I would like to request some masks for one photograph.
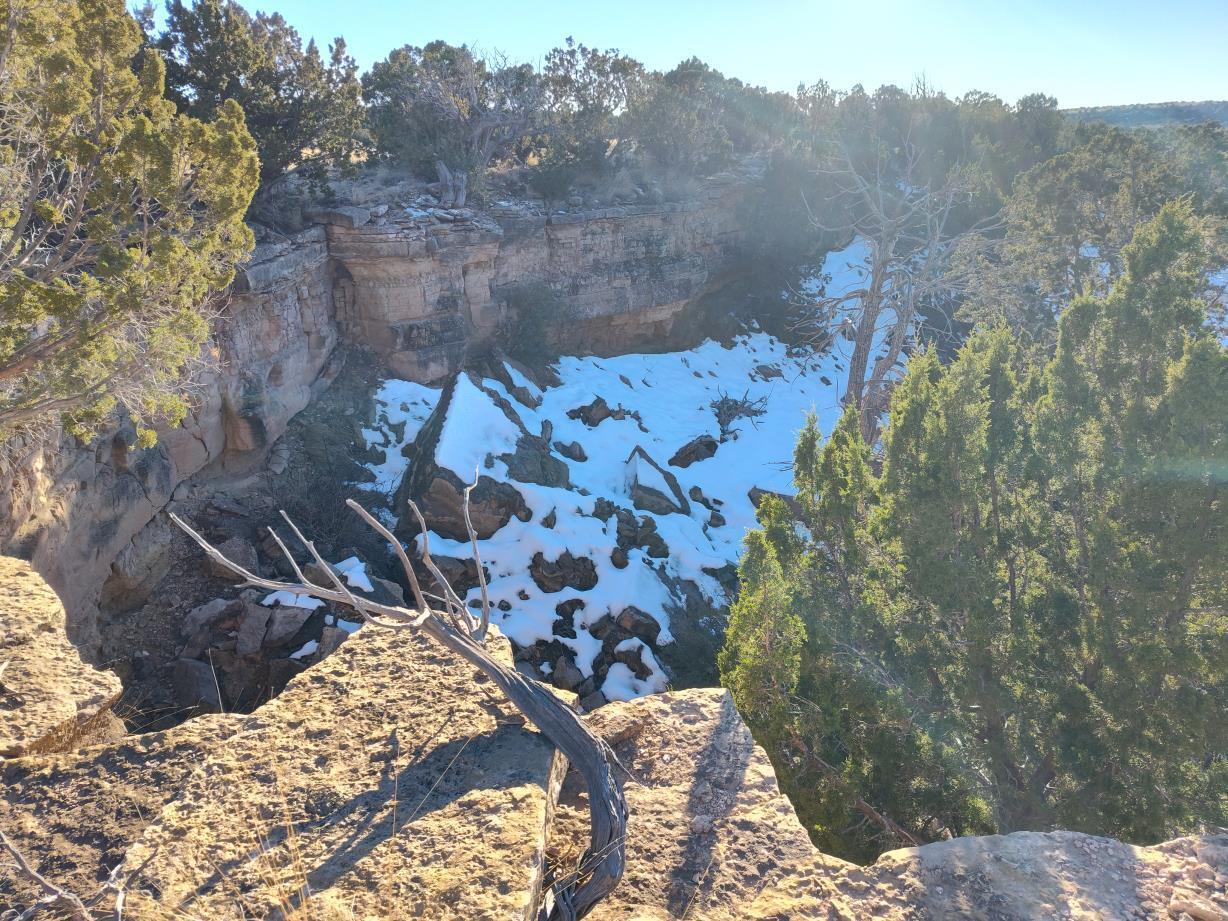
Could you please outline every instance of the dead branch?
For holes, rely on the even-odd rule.
[[[297,583],[264,579],[233,562],[173,512],[169,517],[213,560],[243,579],[246,586],[310,595],[354,609],[364,621],[389,629],[419,630],[487,675],[509,701],[554,744],[586,781],[590,807],[590,842],[575,871],[561,879],[554,888],[554,906],[549,921],[574,921],[587,915],[619,882],[625,865],[626,800],[611,767],[616,761],[611,749],[551,690],[498,663],[482,646],[491,607],[483,578],[481,623],[475,627],[472,616],[429,556],[427,529],[419,508],[410,503],[423,531],[423,559],[439,584],[446,602],[442,611],[428,606],[414,577],[405,548],[368,513],[351,500],[347,504],[393,546],[407,574],[419,608],[415,609],[379,603],[351,593],[285,513],[281,513],[294,533],[330,577],[332,588],[310,584],[294,566]],[[475,534],[466,514],[466,519],[479,573],[483,571]],[[290,556],[278,537],[278,548]]]

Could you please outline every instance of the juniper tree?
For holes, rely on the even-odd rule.
[[[33,1],[0,5],[0,126],[0,434],[11,435],[17,427],[44,427],[65,416],[71,431],[83,434],[118,405],[128,410],[147,442],[153,420],[181,418],[186,408],[180,385],[185,371],[199,356],[208,332],[211,295],[229,283],[235,263],[249,253],[253,238],[242,220],[257,183],[257,159],[241,110],[233,102],[222,105],[211,123],[179,114],[163,94],[164,66],[157,54],[141,55],[141,31],[120,0]]]
[[[167,59],[169,94],[183,111],[198,118],[213,118],[230,99],[240,104],[259,151],[262,183],[268,185],[294,168],[319,184],[327,166],[346,167],[365,142],[364,115],[357,66],[340,36],[330,45],[327,61],[312,40],[307,45],[279,13],[250,15],[235,0],[170,0],[167,5],[167,26],[155,43]]]
[[[1202,231],[1188,204],[1167,204],[1122,249],[1123,274],[1107,295],[1078,297],[1062,312],[1054,357],[1044,361],[1003,326],[978,330],[946,368],[930,350],[914,356],[891,401],[879,475],[873,473],[851,409],[822,447],[813,424],[803,430],[794,461],[805,539],[793,533],[781,507],[762,511],[763,535],[790,564],[776,593],[788,597],[806,627],[794,705],[764,724],[753,691],[735,685],[756,729],[775,753],[784,784],[823,845],[857,855],[899,842],[899,835],[868,839],[840,816],[839,804],[857,794],[917,837],[988,827],[1004,830],[1062,827],[1150,842],[1228,820],[1228,671],[1227,582],[1222,567],[1228,541],[1228,352],[1208,328],[1200,288],[1205,265]],[[759,576],[749,570],[739,618],[754,622]],[[743,633],[731,630],[722,656],[723,676],[742,658]],[[807,765],[806,747],[831,768],[817,773]]]

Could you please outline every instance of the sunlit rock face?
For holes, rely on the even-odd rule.
[[[493,212],[392,207],[361,223],[347,213],[327,220],[336,312],[346,338],[371,347],[393,374],[409,380],[433,382],[459,367],[462,358],[493,336],[507,319],[507,300],[519,289],[533,285],[551,292],[559,316],[546,324],[545,333],[558,348],[610,353],[659,340],[668,334],[678,313],[726,272],[748,241],[740,205],[758,178],[758,168],[751,167],[709,178],[694,197],[682,202],[641,204],[549,215],[496,208]]]

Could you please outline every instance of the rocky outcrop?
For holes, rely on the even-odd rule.
[[[543,874],[547,822],[559,775],[552,747],[503,702],[486,677],[416,633],[367,629],[325,661],[294,680],[282,695],[252,716],[207,716],[169,731],[50,759],[26,758],[4,763],[0,823],[32,861],[78,892],[92,893],[100,876],[126,856],[130,866],[145,865],[129,896],[125,917],[161,920],[170,914],[208,918],[261,917],[295,906],[311,917],[534,918]],[[0,870],[0,905],[24,903],[32,892],[4,866]],[[508,666],[511,653],[497,632],[488,646]]]
[[[334,299],[346,338],[371,347],[394,373],[420,382],[439,379],[458,367],[465,352],[489,339],[507,321],[508,297],[531,286],[548,294],[557,316],[545,317],[544,330],[556,346],[603,352],[659,340],[668,334],[678,313],[729,269],[748,241],[740,203],[762,174],[760,164],[748,164],[737,172],[710,177],[687,201],[644,203],[547,215],[538,211],[498,207],[488,214],[465,209],[393,208],[363,224],[343,215],[327,223],[329,249],[334,262]]]
[[[581,782],[539,734],[528,727],[483,675],[417,633],[364,628],[334,654],[294,679],[283,694],[252,715],[207,714],[168,731],[103,742],[72,752],[30,754],[0,761],[0,827],[37,869],[67,889],[88,896],[116,865],[140,869],[129,885],[125,916],[133,919],[258,917],[538,919],[547,871],[569,873],[587,843],[587,808]],[[677,691],[606,706],[586,718],[616,753],[629,814],[624,878],[589,917],[703,921],[826,919],[1194,919],[1219,921],[1228,910],[1228,835],[1186,838],[1147,848],[1069,832],[965,838],[887,853],[865,868],[817,853],[726,690]],[[0,862],[0,911],[26,908],[38,893],[10,862]],[[0,585],[25,599],[30,574],[6,571]],[[511,662],[507,643],[495,632],[487,645],[505,665]]]
[[[112,705],[123,690],[116,675],[87,666],[67,638],[64,609],[59,599],[42,578],[24,561],[0,556],[0,758],[69,748],[80,739],[107,727]]]

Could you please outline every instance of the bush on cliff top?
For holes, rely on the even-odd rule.
[[[230,283],[235,263],[249,253],[253,238],[242,220],[258,182],[257,156],[238,105],[224,103],[211,123],[180,114],[163,95],[164,67],[160,56],[141,52],[142,32],[120,0],[82,0],[76,3],[34,0],[10,11],[14,25],[0,39],[0,131],[3,135],[0,176],[0,437],[22,428],[48,426],[63,416],[73,432],[84,434],[119,405],[130,413],[147,443],[156,419],[180,420],[187,409],[181,388],[184,373],[199,357],[208,333],[210,295]]]

